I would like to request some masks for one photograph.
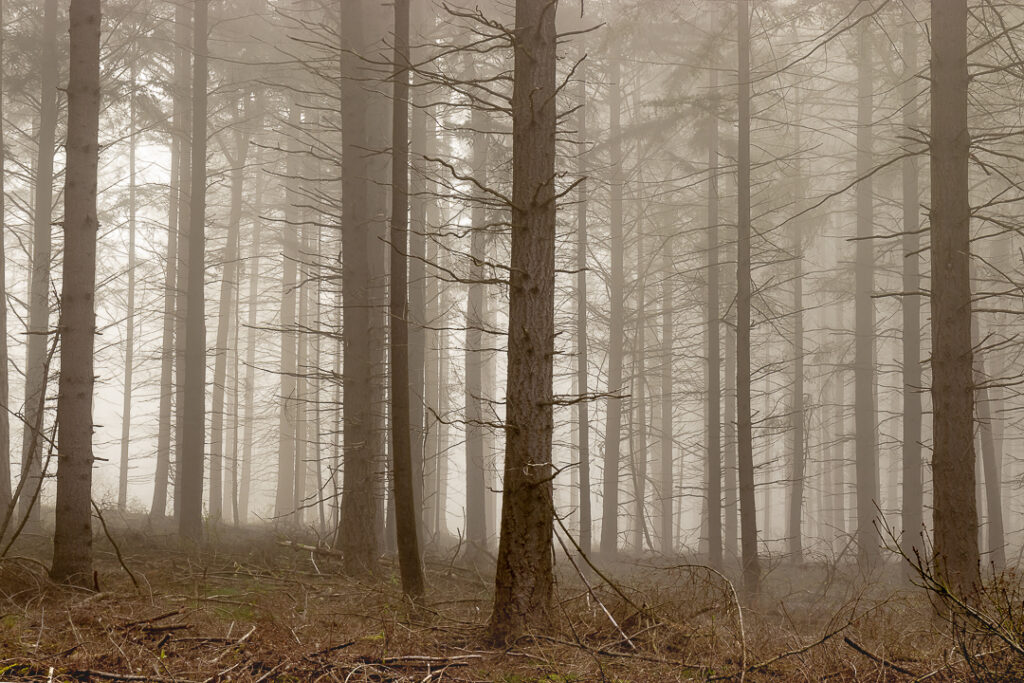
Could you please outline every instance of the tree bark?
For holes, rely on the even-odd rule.
[[[920,210],[919,165],[917,155],[909,155],[902,161],[903,255],[902,288],[905,293],[902,300],[903,411],[902,506],[901,513],[902,535],[901,547],[909,557],[914,557],[914,551],[924,553],[922,450],[921,297],[917,293],[921,288],[919,247]],[[909,137],[915,134],[920,126],[916,101],[918,62],[918,40],[916,19],[905,15],[902,34],[904,70],[903,103],[903,133]]]
[[[750,347],[751,321],[751,278],[750,137],[750,51],[749,0],[738,0],[738,114],[739,128],[737,194],[738,198],[737,279],[736,366],[738,467],[742,562],[744,591],[750,596],[756,596],[759,590],[760,570],[758,555],[757,527],[752,444]]]
[[[555,22],[557,0],[516,0],[512,107],[513,139],[512,239],[510,280],[505,463],[501,529],[496,570],[494,606],[489,626],[491,640],[506,642],[531,624],[546,619],[554,589],[552,538],[554,517],[552,478],[553,391],[555,248],[556,31]]]
[[[87,585],[92,579],[92,552],[91,509],[94,365],[96,258],[98,222],[97,213],[98,125],[100,105],[100,42],[101,0],[70,0],[70,68],[68,94],[67,162],[65,180],[64,260],[59,329],[61,365],[57,411],[59,450],[53,562],[50,574],[55,581]]]
[[[589,356],[587,319],[588,313],[587,284],[588,216],[587,209],[588,195],[586,154],[587,148],[587,95],[586,91],[587,73],[587,62],[584,54],[577,73],[579,84],[577,123],[578,132],[577,155],[577,174],[581,178],[578,186],[576,260],[576,334],[577,352],[576,367],[577,391],[582,399],[577,406],[578,434],[579,544],[583,554],[590,555],[592,548],[592,515],[590,458],[589,399]]]
[[[206,164],[207,136],[207,41],[209,0],[195,0],[193,21],[194,45],[192,108],[192,159],[190,224],[188,246],[188,281],[185,350],[184,404],[181,417],[184,427],[181,469],[178,474],[181,481],[181,503],[178,532],[185,538],[197,543],[202,538],[206,395],[205,253]]]
[[[43,9],[43,31],[40,49],[40,111],[35,181],[31,277],[29,285],[28,337],[25,364],[25,396],[22,447],[22,477],[26,478],[25,494],[18,500],[21,517],[29,517],[28,525],[35,526],[40,522],[39,506],[34,493],[41,485],[41,457],[44,427],[44,398],[48,382],[46,353],[49,330],[52,208],[53,196],[53,168],[58,110],[57,20],[58,0],[46,0]]]
[[[624,250],[623,223],[621,125],[620,121],[621,111],[620,62],[614,55],[609,62],[608,82],[610,179],[609,186],[610,216],[609,220],[610,240],[610,273],[609,293],[610,303],[607,400],[604,446],[603,503],[600,551],[604,556],[614,557],[617,551],[618,533],[619,483],[622,401],[620,397],[622,391],[623,337],[624,315],[623,308],[624,274],[623,256]]]
[[[858,565],[863,569],[875,568],[880,560],[875,508],[878,503],[875,378],[875,335],[873,294],[874,264],[873,241],[874,223],[873,194],[871,174],[873,168],[872,151],[873,61],[870,44],[870,21],[864,20],[858,25],[858,90],[856,156],[856,176],[859,180],[856,189],[857,235],[855,269],[855,358],[854,362],[857,531]],[[861,0],[861,8],[868,12],[872,6],[865,0]]]
[[[708,526],[709,562],[712,568],[722,569],[722,507],[721,388],[721,367],[719,265],[719,233],[718,149],[719,143],[717,105],[718,72],[712,67],[710,76],[709,91],[712,96],[712,112],[708,121],[707,265],[706,342],[707,364],[706,402],[707,476],[706,498]]]
[[[957,591],[971,591],[980,581],[975,486],[973,351],[971,346],[970,217],[968,174],[970,135],[968,127],[967,0],[932,0],[931,164],[932,324],[932,360],[934,535],[935,566],[941,578]]]

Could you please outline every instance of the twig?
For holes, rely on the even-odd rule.
[[[864,656],[872,660],[882,666],[890,668],[897,672],[910,676],[915,676],[914,673],[869,651],[851,639],[850,637],[846,636],[843,641],[850,647]]]
[[[119,548],[109,532],[103,516],[95,501],[91,501],[94,510],[100,522],[105,535],[107,539],[111,544],[115,552],[117,558],[121,566],[128,575],[137,591],[140,590],[139,584],[133,573],[126,564]]]
[[[126,674],[120,674],[95,670],[81,669],[70,672],[72,676],[76,678],[87,677],[94,677],[119,681],[153,681],[157,683],[196,683],[188,679],[171,678],[148,675]]]

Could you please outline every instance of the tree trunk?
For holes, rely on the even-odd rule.
[[[215,351],[210,439],[210,469],[209,516],[212,522],[220,521],[223,513],[222,505],[224,489],[222,484],[224,452],[225,397],[227,389],[228,343],[236,307],[235,293],[237,289],[241,215],[244,187],[244,173],[248,141],[243,132],[235,130],[235,152],[227,157],[230,164],[230,179],[231,199],[226,246],[222,262],[222,275],[219,298],[219,310]],[[237,125],[242,119],[240,107],[235,120]]]
[[[0,332],[0,401],[0,511],[9,509],[12,493],[9,407],[9,357],[7,337],[7,316],[6,259],[0,256]],[[4,130],[4,108],[3,104],[4,82],[4,67],[0,62],[0,255],[6,255],[5,238],[7,230],[5,192],[5,170],[6,154]],[[4,0],[0,0],[0,25],[4,20]],[[0,31],[0,55],[3,55],[3,31]]]
[[[578,187],[576,262],[576,332],[577,352],[576,367],[577,391],[582,400],[577,404],[578,438],[579,531],[578,540],[583,553],[589,555],[592,549],[592,525],[589,411],[589,366],[587,318],[588,314],[587,282],[588,219],[587,208],[588,196],[586,152],[587,140],[586,101],[587,63],[585,55],[581,55],[582,61],[578,68],[577,75],[579,82],[577,121],[578,134],[577,153],[577,173],[580,179]]]
[[[646,487],[648,472],[647,429],[646,366],[646,261],[642,228],[642,220],[637,222],[637,275],[636,290],[637,294],[636,329],[632,362],[634,375],[632,397],[635,421],[630,430],[631,437],[635,437],[636,446],[633,450],[634,484],[634,510],[632,546],[638,553],[642,552],[644,539],[647,534],[646,519]]]
[[[408,302],[408,267],[406,254],[408,250],[409,170],[409,69],[410,63],[409,30],[410,13],[409,0],[395,0],[395,39],[393,65],[396,74],[393,85],[392,142],[391,273],[390,294],[391,408],[393,484],[400,574],[404,594],[417,599],[425,589],[423,569],[420,561],[410,436],[409,343],[407,314]]]
[[[86,585],[92,580],[92,550],[91,509],[94,367],[96,256],[98,222],[97,215],[98,124],[100,105],[100,42],[101,0],[70,0],[70,69],[68,91],[68,121],[64,235],[65,244],[59,332],[61,336],[61,368],[57,409],[59,452],[53,562],[50,574],[54,580]]]
[[[506,445],[501,529],[495,580],[495,599],[489,627],[491,640],[506,642],[523,631],[527,625],[547,618],[554,586],[552,540],[554,516],[552,484],[553,389],[555,249],[556,30],[554,21],[557,4],[544,0],[516,0],[512,110],[513,126],[513,170],[507,390],[506,405]]]
[[[941,578],[956,591],[969,591],[980,582],[975,488],[973,352],[971,343],[970,220],[968,169],[970,136],[968,127],[967,0],[932,0],[931,162],[932,326],[933,481],[935,541],[935,566]]]
[[[856,156],[856,176],[859,180],[856,187],[857,234],[855,270],[855,357],[854,363],[857,530],[858,565],[863,569],[872,569],[880,560],[875,508],[878,503],[875,385],[875,340],[873,300],[874,259],[872,238],[874,230],[872,171],[873,62],[870,45],[869,20],[863,20],[858,26],[858,92]],[[870,10],[870,4],[861,0],[861,7]]]
[[[370,221],[368,174],[365,151],[367,147],[367,95],[361,80],[369,76],[358,52],[364,43],[364,9],[362,1],[349,6],[341,23],[341,109],[343,142],[342,165],[342,251],[343,329],[344,361],[343,366],[344,416],[343,420],[344,472],[341,519],[336,542],[344,554],[345,571],[351,574],[365,574],[375,571],[379,543],[377,491],[378,487],[378,454],[373,450],[374,408],[374,354],[371,346],[370,245]]]
[[[794,319],[793,342],[794,363],[791,405],[791,415],[792,425],[790,433],[792,440],[790,447],[791,464],[789,509],[787,535],[790,560],[797,563],[803,562],[803,533],[802,522],[806,452],[805,445],[804,367],[803,262],[803,249],[800,222],[794,226],[795,234],[793,255],[793,303]]]
[[[260,273],[260,261],[262,230],[262,198],[265,187],[257,181],[253,207],[252,244],[249,260],[250,271],[247,310],[247,330],[244,393],[243,435],[239,489],[238,518],[240,523],[245,523],[248,518],[250,491],[252,476],[253,445],[255,426],[255,370]],[[262,149],[258,153],[258,167],[262,168]]]
[[[182,536],[195,542],[201,541],[203,520],[202,514],[205,435],[206,391],[205,381],[206,363],[205,284],[205,210],[206,206],[207,64],[208,0],[196,0],[194,7],[194,47],[192,109],[192,156],[190,224],[188,246],[188,283],[185,352],[185,385],[182,421],[184,425],[181,469],[178,474],[181,481],[181,500],[179,531]]]
[[[920,210],[919,165],[917,155],[909,155],[902,161],[903,253],[902,288],[905,293],[902,300],[903,412],[902,505],[901,515],[902,533],[902,548],[909,557],[914,557],[914,551],[925,553],[923,538],[922,424],[921,321],[921,297],[917,293],[921,288],[919,247]],[[902,38],[904,63],[903,112],[904,134],[909,137],[917,134],[919,123],[917,104],[914,100],[917,91],[918,53],[917,22],[912,16],[905,16]]]
[[[749,0],[737,0],[738,22],[739,67],[738,78],[739,132],[737,188],[738,208],[736,327],[736,348],[737,434],[740,518],[744,591],[754,597],[759,590],[760,570],[758,555],[757,527],[752,444],[750,347],[751,321],[751,279],[750,161],[750,53]]]
[[[621,126],[620,122],[621,108],[620,63],[613,55],[609,63],[608,86],[609,90],[608,101],[610,116],[609,132],[610,180],[609,187],[610,199],[610,277],[609,290],[610,306],[607,397],[606,401],[607,411],[605,427],[602,525],[600,550],[606,557],[614,557],[617,551],[618,527],[620,452],[622,405],[622,359],[624,317],[623,306],[624,278],[623,255],[624,251],[623,224]]]
[[[297,351],[296,316],[298,291],[299,227],[298,206],[299,198],[295,187],[299,180],[298,151],[292,141],[288,150],[286,174],[286,192],[285,221],[282,227],[282,256],[283,260],[282,289],[280,316],[281,333],[280,348],[280,395],[278,465],[278,477],[275,498],[275,516],[279,519],[289,518],[294,521],[293,515],[300,503],[295,499],[296,447],[296,433],[298,416],[297,385]],[[301,125],[301,116],[298,106],[293,103],[289,113],[289,126],[295,129]]]
[[[134,359],[135,313],[135,283],[136,204],[136,120],[135,97],[136,77],[134,61],[131,70],[129,101],[129,215],[128,228],[129,232],[127,302],[126,326],[121,435],[119,467],[118,508],[123,512],[127,506],[128,466],[132,400],[132,383]]]
[[[709,90],[712,96],[712,112],[708,122],[707,271],[706,349],[707,357],[706,407],[707,479],[706,501],[708,525],[709,563],[713,568],[722,569],[722,506],[721,389],[720,309],[718,236],[719,226],[718,157],[719,151],[717,103],[718,73],[712,68],[710,77]]]
[[[29,285],[28,337],[25,364],[25,397],[22,448],[22,476],[27,480],[19,504],[21,516],[29,518],[29,525],[36,526],[41,520],[35,491],[41,486],[41,458],[44,428],[44,399],[48,382],[46,353],[49,330],[52,207],[53,195],[53,168],[58,110],[57,22],[58,0],[45,0],[43,11],[43,30],[40,53],[40,107],[34,204],[31,277]]]
[[[660,419],[661,437],[660,500],[661,504],[660,525],[661,552],[669,556],[675,551],[674,538],[674,516],[673,512],[674,494],[674,446],[673,407],[674,391],[673,350],[675,341],[673,312],[674,258],[673,240],[669,237],[663,245],[662,266],[662,303],[661,402],[661,415]],[[721,530],[719,514],[718,535],[719,561],[720,563]]]
[[[724,511],[725,527],[724,538],[725,554],[730,558],[738,558],[738,481],[736,411],[736,392],[735,388],[736,376],[735,326],[726,324],[725,329],[725,381],[724,404]]]
[[[483,376],[484,356],[483,343],[485,286],[481,281],[484,276],[485,248],[487,226],[486,195],[478,189],[474,193],[474,199],[471,211],[471,238],[468,294],[467,298],[465,368],[466,539],[470,544],[470,556],[485,547],[487,538],[485,457],[483,401]],[[486,186],[488,155],[487,117],[479,107],[474,107],[471,120],[473,135],[473,176],[480,185]],[[471,81],[477,76],[471,65],[467,76]]]

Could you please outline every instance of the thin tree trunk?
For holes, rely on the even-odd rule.
[[[919,240],[920,214],[919,166],[917,155],[909,155],[902,161],[903,249],[902,287],[904,294],[902,299],[903,365],[903,435],[902,480],[902,547],[909,557],[914,557],[914,552],[924,553],[922,457],[922,444],[921,299],[917,292],[921,290]],[[917,82],[918,62],[918,41],[916,19],[905,15],[902,35],[904,68],[903,105],[903,126],[907,137],[915,135],[919,127],[919,118],[915,96],[919,86]]]
[[[580,55],[583,60],[578,67],[577,76],[579,83],[577,122],[578,134],[577,153],[577,174],[581,178],[578,186],[576,264],[576,313],[577,366],[576,370],[577,392],[582,399],[577,406],[578,434],[579,542],[582,553],[589,555],[592,549],[592,516],[591,493],[589,407],[589,356],[587,323],[588,309],[587,293],[588,205],[587,165],[586,161],[587,139],[586,102],[587,62],[584,55]]]
[[[712,568],[722,569],[722,522],[721,507],[722,493],[721,402],[721,351],[720,332],[719,251],[718,132],[717,99],[713,100],[713,109],[708,121],[707,272],[706,346],[707,360],[706,434],[707,452],[707,492],[709,562]],[[715,98],[718,88],[718,72],[712,67],[708,92]]]
[[[255,426],[255,370],[260,274],[260,262],[262,227],[262,196],[265,186],[262,182],[257,182],[253,208],[252,245],[249,260],[250,273],[249,282],[247,318],[246,367],[244,384],[245,402],[243,421],[242,459],[239,489],[238,519],[241,524],[248,520],[250,492],[252,477],[253,445]],[[258,167],[262,170],[262,150],[258,152],[259,160]]]
[[[52,207],[53,199],[53,167],[58,109],[57,94],[58,67],[57,62],[57,0],[45,0],[43,11],[43,30],[40,48],[40,111],[35,180],[31,277],[29,287],[28,335],[25,365],[25,398],[22,446],[22,475],[28,484],[23,489],[30,493],[40,486],[44,415],[44,398],[48,382],[46,353],[49,330]],[[19,501],[20,514],[34,527],[40,522],[39,506],[34,495],[23,495]]]
[[[876,567],[880,559],[875,508],[878,503],[875,383],[875,340],[873,300],[874,259],[872,238],[874,230],[873,193],[871,175],[872,166],[873,66],[869,29],[871,21],[860,21],[858,29],[858,91],[856,157],[856,176],[859,180],[856,187],[857,231],[855,275],[855,358],[854,362],[857,529],[858,564],[863,570]],[[870,10],[870,3],[861,0],[861,7]]]
[[[392,102],[392,177],[390,298],[391,406],[393,485],[400,574],[404,594],[416,598],[423,594],[425,581],[419,554],[417,511],[415,501],[410,433],[409,340],[407,315],[408,301],[408,267],[406,254],[408,250],[409,170],[409,67],[410,63],[409,30],[410,13],[409,0],[396,0],[394,25],[395,39],[393,64],[395,71]]]
[[[648,472],[647,429],[646,366],[646,260],[642,227],[642,222],[637,222],[637,289],[636,330],[633,357],[634,377],[633,404],[636,420],[629,431],[636,438],[636,447],[634,451],[634,534],[632,546],[638,553],[642,552],[644,538],[647,533],[646,520],[646,487]]]
[[[123,380],[123,392],[118,495],[118,508],[122,511],[127,509],[127,497],[130,436],[135,335],[135,291],[136,283],[135,272],[136,256],[135,252],[136,236],[136,119],[135,96],[136,75],[134,61],[131,70],[129,101],[129,215],[128,228],[129,232],[127,302],[125,349],[125,362]]]
[[[483,374],[484,356],[483,343],[485,286],[482,282],[486,255],[485,243],[487,226],[486,196],[479,190],[474,193],[474,200],[471,212],[471,238],[468,294],[467,298],[465,368],[466,538],[471,546],[471,554],[485,547],[487,535],[486,504],[486,488],[483,415]],[[480,185],[486,186],[488,155],[487,117],[481,109],[474,107],[470,124],[473,131],[473,176]],[[471,65],[468,76],[471,80],[475,78],[475,71]]]
[[[280,345],[280,395],[278,465],[278,478],[275,499],[275,516],[280,519],[293,515],[300,504],[295,498],[296,448],[296,434],[298,418],[297,383],[297,350],[296,317],[298,290],[299,235],[298,196],[295,185],[299,182],[298,151],[291,142],[288,152],[286,175],[286,193],[285,220],[282,230],[282,253],[283,263],[281,308],[280,313],[281,336]],[[289,126],[294,130],[301,126],[301,116],[298,106],[293,103],[289,113]]]
[[[730,559],[739,557],[738,542],[738,484],[736,410],[736,371],[735,326],[727,324],[725,328],[725,378],[724,407],[724,508],[725,528],[724,539],[725,553]]]
[[[600,549],[603,555],[614,557],[617,551],[618,527],[620,452],[622,406],[622,375],[624,266],[622,153],[621,146],[621,93],[619,60],[613,56],[609,63],[608,85],[610,178],[609,187],[610,199],[610,283],[609,292],[610,304],[607,400],[607,412],[605,425],[602,524]]]
[[[738,25],[739,69],[738,73],[739,133],[737,193],[738,198],[737,281],[736,366],[738,463],[742,557],[744,591],[754,597],[759,591],[760,571],[758,555],[757,527],[752,444],[750,345],[751,323],[751,270],[750,169],[750,55],[749,0],[738,0]]]
[[[180,535],[197,543],[202,538],[202,515],[205,433],[206,393],[205,377],[206,367],[205,276],[206,141],[207,133],[207,41],[209,0],[196,0],[194,7],[194,47],[192,109],[192,156],[190,224],[188,246],[188,280],[185,361],[183,421],[184,427],[181,470],[178,474],[181,480]]]
[[[0,510],[7,510],[12,496],[11,484],[11,459],[9,409],[9,357],[7,337],[7,321],[8,315],[6,295],[6,258],[5,237],[7,229],[6,218],[5,185],[5,171],[6,154],[4,130],[4,67],[0,62]],[[0,0],[0,24],[4,24],[4,0]],[[3,31],[0,31],[0,55],[3,55]]]
[[[244,186],[244,171],[248,141],[245,135],[236,131],[234,153],[227,158],[232,167],[230,172],[231,198],[226,248],[224,252],[219,300],[219,311],[215,351],[210,439],[210,470],[209,515],[212,522],[220,521],[222,515],[223,487],[222,483],[224,451],[225,398],[227,390],[228,343],[236,307],[235,294],[237,288],[241,214]],[[236,124],[242,117],[236,116]]]
[[[546,0],[516,0],[512,114],[513,122],[513,170],[507,390],[506,403],[506,445],[501,529],[496,570],[494,606],[488,630],[493,641],[506,641],[522,632],[527,625],[547,618],[554,586],[552,540],[554,513],[552,494],[553,371],[554,339],[555,232],[556,46],[555,5]]]
[[[426,509],[424,498],[425,468],[424,463],[426,390],[425,385],[426,367],[427,281],[425,264],[426,254],[426,157],[427,116],[423,106],[412,106],[411,118],[410,149],[410,183],[409,196],[410,210],[409,261],[409,362],[411,452],[415,508],[419,513],[418,538],[422,546],[427,538]],[[423,3],[419,3],[415,18],[422,19]],[[413,74],[414,85],[418,80],[417,74]]]
[[[70,69],[68,91],[68,121],[64,235],[65,245],[59,328],[61,364],[57,412],[59,451],[53,562],[50,574],[54,580],[86,585],[92,580],[92,502],[93,434],[94,344],[96,325],[94,302],[96,280],[98,143],[100,99],[100,42],[101,0],[70,0]]]
[[[793,342],[794,363],[791,408],[792,427],[790,433],[792,440],[790,445],[791,473],[787,536],[789,558],[792,562],[801,563],[803,558],[803,532],[802,523],[806,453],[805,446],[805,433],[806,419],[804,401],[804,347],[803,280],[803,248],[799,221],[794,228],[795,232],[793,256],[793,301],[794,319]]]
[[[673,468],[674,444],[673,413],[674,386],[673,353],[675,340],[673,311],[674,257],[673,241],[670,237],[663,245],[662,266],[662,302],[661,405],[661,469],[660,474],[661,526],[660,533],[662,554],[671,555],[674,551],[674,516],[673,512],[674,492],[674,472]],[[718,562],[720,563],[721,536],[720,515],[718,513]]]

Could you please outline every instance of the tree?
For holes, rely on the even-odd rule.
[[[707,374],[706,420],[707,448],[707,499],[708,521],[709,561],[712,567],[721,569],[723,544],[721,507],[722,495],[721,403],[721,368],[719,266],[719,221],[718,164],[719,146],[717,101],[713,100],[713,107],[707,123],[708,131],[707,254],[706,324]],[[709,92],[714,96],[718,89],[718,72],[713,67],[710,72]]]
[[[188,243],[187,311],[185,338],[184,404],[180,410],[180,419],[183,425],[183,439],[181,453],[181,467],[178,472],[180,497],[179,531],[182,537],[198,542],[202,536],[206,398],[205,243],[207,117],[207,41],[209,0],[195,0],[193,21],[194,43],[192,110],[192,158],[190,224]]]
[[[490,638],[502,642],[521,632],[529,623],[546,618],[554,587],[552,541],[554,516],[552,473],[554,314],[556,196],[555,191],[556,91],[556,0],[515,0],[514,59],[512,107],[513,130],[511,247],[504,490],[493,610],[489,626]]]
[[[11,499],[11,463],[9,405],[9,358],[7,338],[7,321],[8,315],[6,295],[6,252],[5,245],[6,223],[5,172],[6,154],[4,128],[4,66],[0,59],[0,510],[7,510]],[[0,0],[0,25],[4,20],[4,0]],[[4,32],[0,28],[0,55],[3,54]]]
[[[26,358],[25,415],[22,443],[22,475],[29,483],[19,501],[21,516],[30,518],[30,525],[39,522],[39,510],[34,493],[41,484],[41,461],[44,415],[42,410],[48,381],[46,353],[50,306],[51,230],[53,191],[53,170],[58,110],[57,89],[58,70],[57,59],[57,0],[46,0],[44,5],[43,35],[40,53],[40,109],[35,184],[32,249],[32,268],[29,289],[29,314]]]
[[[576,295],[577,391],[581,398],[577,406],[579,438],[578,442],[579,494],[579,544],[583,553],[589,555],[592,549],[592,521],[590,459],[590,404],[588,399],[589,389],[587,274],[588,222],[587,204],[588,197],[586,153],[587,149],[587,108],[586,104],[587,62],[583,53],[578,69],[579,87],[577,119],[578,136],[577,151],[577,173],[580,179],[578,184],[576,262]]]
[[[750,134],[750,101],[751,97],[749,0],[738,0],[738,119],[739,125],[737,189],[738,209],[736,324],[736,371],[738,460],[741,543],[744,589],[750,595],[757,595],[760,578],[760,569],[758,556],[751,413],[750,335],[751,331],[751,281]]]
[[[857,233],[855,268],[855,355],[854,364],[855,408],[854,413],[855,425],[858,564],[866,570],[876,566],[880,558],[875,521],[875,507],[878,503],[875,386],[875,352],[874,291],[874,252],[872,239],[874,231],[872,172],[873,63],[869,29],[871,23],[865,16],[858,25],[858,83],[857,88],[856,189]],[[861,10],[866,13],[871,11],[870,1],[861,0]]]
[[[59,455],[53,561],[50,575],[56,581],[67,581],[83,585],[92,579],[92,549],[91,512],[94,365],[96,258],[97,232],[97,185],[100,94],[100,36],[101,0],[70,0],[70,69],[68,95],[67,165],[65,175],[65,213],[64,228],[65,248],[59,329],[61,367],[57,410]]]
[[[409,172],[409,75],[410,57],[409,38],[410,0],[395,0],[395,26],[392,140],[391,274],[390,293],[391,349],[391,407],[393,483],[399,561],[403,592],[415,599],[424,593],[424,577],[419,553],[417,511],[415,503],[411,446],[408,308],[408,267],[406,254],[408,250]]]
[[[967,0],[932,0],[931,81],[931,197],[932,295],[930,299],[932,322],[932,393],[933,415],[934,563],[939,576],[949,585],[960,592],[972,590],[980,581],[975,485],[973,349],[971,344],[970,215],[968,172],[970,137],[968,125]]]
[[[128,480],[133,376],[134,364],[136,264],[136,107],[135,97],[136,77],[134,62],[131,68],[131,78],[129,98],[129,217],[128,225],[129,237],[128,267],[127,272],[128,280],[124,376],[123,383],[122,424],[119,469],[118,508],[122,511],[126,510]]]

